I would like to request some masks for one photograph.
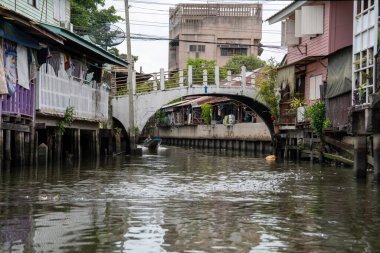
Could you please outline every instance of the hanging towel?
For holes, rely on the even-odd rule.
[[[4,63],[3,46],[3,40],[4,39],[0,38],[0,94],[8,94],[8,91],[6,82],[6,78],[4,68]]]
[[[7,40],[4,40],[4,67],[6,79],[7,83],[8,93],[9,96],[13,96],[16,90],[17,78],[17,44]]]
[[[60,69],[61,61],[61,53],[56,51],[51,53],[52,55],[53,56],[49,59],[48,63],[49,61],[49,63],[52,67],[54,71],[56,76],[58,76],[58,73]]]
[[[39,66],[37,60],[37,51],[30,49],[31,56],[30,67],[30,80],[33,80],[37,78]]]
[[[29,89],[29,76],[28,57],[28,49],[25,47],[19,44],[17,46],[17,65],[18,83],[19,85],[27,89]]]
[[[71,57],[67,54],[64,54],[64,67],[66,71],[71,67],[70,58]]]

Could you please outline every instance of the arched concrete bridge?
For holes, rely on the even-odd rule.
[[[274,131],[269,108],[257,99],[257,95],[254,87],[227,87],[212,85],[208,86],[208,91],[206,95],[203,85],[193,85],[190,87],[186,86],[174,88],[166,90],[159,90],[138,94],[134,94],[134,110],[135,126],[141,131],[152,116],[162,107],[175,99],[182,97],[195,95],[208,96],[224,96],[238,101],[246,105],[256,112],[261,117],[268,128],[272,136],[273,136]],[[126,130],[128,131],[129,117],[129,112],[128,108],[129,100],[128,94],[124,96],[117,96],[112,99],[113,116],[121,122]]]

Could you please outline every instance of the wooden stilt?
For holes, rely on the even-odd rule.
[[[32,134],[28,133],[25,133],[24,136],[24,149],[25,163],[28,164],[30,163],[30,158],[32,155],[30,154],[31,150],[30,141],[30,135]]]
[[[25,156],[24,147],[25,143],[24,138],[24,132],[15,132],[15,156],[17,164],[24,164],[25,160]]]
[[[2,162],[4,159],[4,130],[0,129],[0,161]]]
[[[54,149],[54,161],[58,163],[61,161],[61,153],[62,147],[61,143],[62,137],[60,134],[56,134],[55,136]]]
[[[12,160],[11,151],[11,130],[5,130],[5,159],[9,161]]]

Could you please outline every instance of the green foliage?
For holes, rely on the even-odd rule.
[[[207,125],[209,125],[211,123],[212,111],[212,105],[207,103],[202,105],[201,106],[201,115],[203,122]]]
[[[122,129],[118,127],[115,127],[113,130],[113,135],[116,136],[120,136],[120,135],[122,131]]]
[[[277,97],[275,92],[277,75],[277,65],[272,58],[264,68],[260,71],[260,75],[257,78],[257,85],[259,89],[258,93],[265,103],[269,106],[271,115],[276,120],[279,114],[279,98]]]
[[[167,115],[162,111],[158,111],[156,114],[156,119],[157,125],[159,125],[164,126],[169,124],[169,121]]]
[[[255,55],[250,55],[246,56],[234,56],[228,60],[228,61],[224,67],[231,70],[233,74],[239,74],[242,66],[246,66],[247,70],[251,71],[259,68],[265,66],[265,62]]]
[[[323,130],[326,117],[325,113],[326,113],[325,103],[321,101],[318,101],[308,108],[306,110],[306,116],[310,121],[310,125],[313,131],[318,137],[322,137],[323,135]]]
[[[124,19],[117,15],[116,9],[112,6],[107,9],[98,9],[98,6],[104,7],[105,3],[105,0],[91,0],[93,1],[85,0],[72,0],[71,5],[71,21],[75,27],[81,30],[90,29],[94,27],[98,27],[102,24],[108,23],[113,24]]]
[[[206,69],[208,74],[208,83],[214,83],[215,77],[215,71],[216,61],[214,60],[208,60],[199,58],[197,59],[193,59],[189,58],[186,65],[186,69],[184,72],[184,76],[187,77],[187,72],[188,66],[192,66],[193,76],[193,83],[196,84],[202,84],[203,80],[203,70]],[[227,75],[227,71],[224,69],[220,69],[220,79],[224,79]]]
[[[291,99],[290,100],[289,102],[290,108],[287,113],[290,116],[296,116],[297,114],[297,110],[298,108],[306,105],[305,100],[303,98],[299,98],[295,97]]]
[[[332,126],[332,121],[331,123],[330,119],[326,118],[323,123],[323,128],[331,128]]]
[[[288,102],[290,102],[290,106],[292,109],[296,109],[298,108],[306,105],[305,100],[303,98],[299,98],[295,97],[293,98]]]
[[[65,113],[63,119],[60,120],[57,124],[56,132],[60,135],[63,135],[66,127],[70,127],[72,124],[74,120],[74,107],[70,106],[66,108]]]
[[[127,56],[128,57],[126,53],[120,53],[119,49],[115,47],[111,47],[113,48],[108,49],[108,52],[122,59],[127,60]],[[136,56],[132,55],[133,61],[136,62],[138,61],[138,56]]]
[[[113,48],[108,49],[108,52],[118,57],[119,57],[120,53],[119,49],[115,47],[111,47]]]

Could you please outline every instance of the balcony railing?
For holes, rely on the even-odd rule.
[[[65,71],[59,71],[58,76],[56,76],[51,66],[45,64],[41,66],[39,74],[39,85],[37,91],[37,98],[36,109],[43,113],[63,115],[66,109],[66,108],[71,106],[74,107],[74,113],[76,118],[87,120],[102,121],[108,119],[108,105],[109,93],[105,88],[101,87],[95,82],[89,82],[73,77],[68,76]]]
[[[34,84],[30,83],[30,90],[26,89],[19,85],[16,85],[16,90],[13,96],[8,97],[10,96],[3,95],[0,99],[1,99],[2,113],[4,115],[10,115],[28,117],[32,118],[33,117],[34,89]]]

